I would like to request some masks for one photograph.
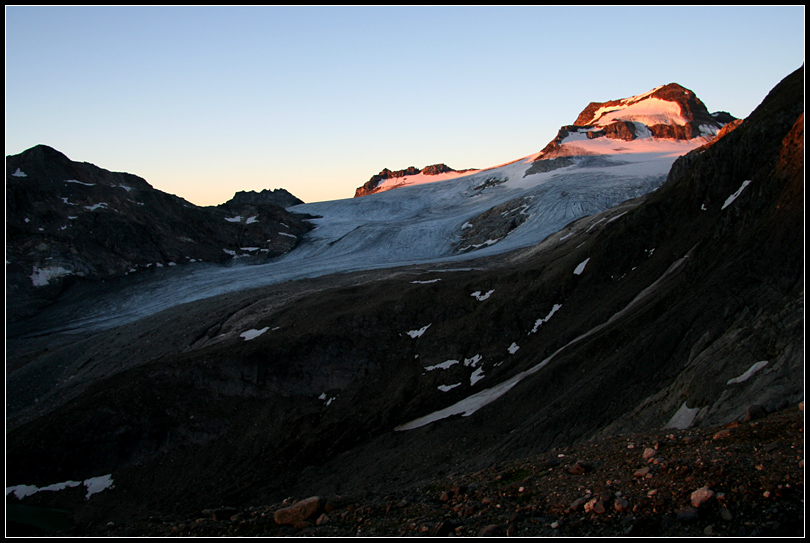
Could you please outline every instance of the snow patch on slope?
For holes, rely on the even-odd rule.
[[[377,192],[385,191],[406,186],[421,185],[443,181],[469,175],[476,173],[481,170],[468,170],[463,172],[455,171],[450,171],[432,175],[427,175],[423,173],[408,176],[388,178],[379,183],[376,188]]]
[[[751,180],[747,180],[742,183],[740,188],[733,194],[726,199],[721,209],[722,210],[727,207],[737,199],[742,192],[751,182]]]
[[[686,401],[678,410],[664,427],[665,428],[687,429],[690,426],[699,412],[701,408],[689,408]]]
[[[617,106],[611,106],[609,111],[598,110],[590,124],[598,126],[605,126],[617,121],[629,121],[642,123],[647,126],[652,126],[660,124],[684,126],[689,121],[681,115],[681,107],[678,103],[654,98],[648,98],[645,100],[633,103],[625,107]]]
[[[727,385],[737,384],[742,383],[746,381],[757,372],[763,368],[768,364],[768,360],[757,362],[751,366],[748,370],[741,375],[737,377],[731,379],[727,381]]]
[[[38,287],[47,286],[51,280],[64,276],[73,274],[72,270],[67,269],[59,266],[40,268],[34,267],[32,275],[30,276],[33,286]]]
[[[422,336],[425,332],[431,325],[432,324],[429,324],[417,330],[413,330],[406,332],[407,335],[414,339]]]
[[[246,341],[252,340],[261,335],[265,333],[270,327],[265,327],[261,329],[252,329],[244,332],[239,335]]]
[[[109,488],[114,488],[113,480],[111,474],[95,477],[80,481],[67,481],[53,484],[40,488],[33,485],[18,485],[10,487],[6,487],[6,496],[13,493],[17,499],[22,499],[42,491],[57,491],[84,485],[87,489],[85,499],[89,499],[93,495]]]

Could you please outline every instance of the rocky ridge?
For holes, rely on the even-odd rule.
[[[231,200],[221,205],[232,207],[236,206],[270,204],[285,208],[305,203],[284,189],[275,189],[273,190],[265,189],[259,192],[253,191],[238,191]]]
[[[38,145],[20,154],[6,157],[6,235],[7,315],[11,321],[34,314],[61,293],[66,282],[112,280],[134,273],[202,261],[224,263],[239,257],[270,258],[287,252],[296,246],[300,236],[311,228],[302,216],[289,213],[281,206],[266,199],[248,198],[240,192],[228,203],[215,207],[198,207],[181,198],[155,189],[145,180],[135,175],[108,171],[91,164],[72,161],[59,151],[44,145]],[[285,201],[298,200],[286,192]]]
[[[426,175],[438,175],[442,173],[453,172],[457,171],[443,164],[434,164],[421,169],[411,166],[402,170],[392,171],[385,167],[380,173],[373,176],[363,185],[356,190],[354,197],[359,197],[378,192],[380,189],[379,185],[386,180],[421,174]],[[461,173],[468,170],[460,170]]]

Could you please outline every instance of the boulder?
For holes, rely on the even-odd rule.
[[[313,518],[320,514],[322,510],[322,502],[320,496],[314,496],[299,501],[292,505],[275,511],[274,518],[276,524],[285,525],[295,525]]]
[[[698,508],[707,502],[713,497],[714,493],[712,490],[705,486],[698,489],[693,492],[690,497],[692,506]]]

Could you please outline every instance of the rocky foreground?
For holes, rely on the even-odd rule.
[[[237,508],[217,504],[188,519],[156,517],[127,524],[78,526],[57,535],[102,536],[631,536],[804,536],[804,414],[802,405],[759,418],[757,408],[749,409],[748,420],[719,427],[679,430],[666,429],[652,434],[628,434],[580,444],[518,461],[498,464],[476,473],[452,475],[423,487],[392,495],[334,496],[297,496],[276,504]]]

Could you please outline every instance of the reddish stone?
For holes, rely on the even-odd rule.
[[[294,525],[307,520],[313,517],[321,511],[321,499],[317,495],[300,501],[288,507],[277,510],[274,514],[274,519],[277,524],[284,525]]]

